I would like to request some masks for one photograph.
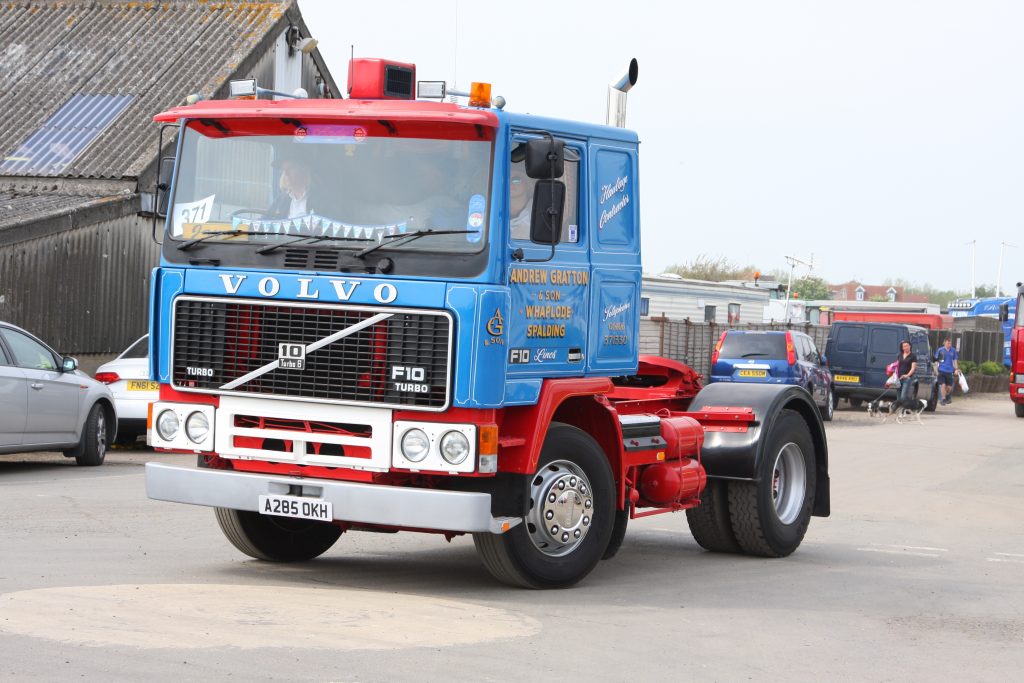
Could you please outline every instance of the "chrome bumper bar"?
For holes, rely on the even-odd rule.
[[[411,528],[463,532],[480,532],[503,533],[520,522],[521,518],[491,516],[491,495],[483,493],[443,491],[320,479],[310,479],[151,463],[147,463],[145,469],[147,496],[157,500],[257,512],[259,496],[263,494],[298,495],[332,503],[334,520]]]

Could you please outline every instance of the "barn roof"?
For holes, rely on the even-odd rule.
[[[210,97],[238,72],[272,47],[276,36],[290,23],[305,29],[294,0],[204,2],[177,0],[160,2],[84,1],[0,0],[0,141],[0,177],[137,178],[156,161],[158,141],[152,115],[183,102],[188,95],[198,92]]]

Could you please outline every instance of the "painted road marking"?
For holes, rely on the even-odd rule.
[[[932,553],[914,552],[905,550],[901,550],[880,548],[876,548],[858,547],[858,551],[882,553],[889,554],[909,556],[929,557],[936,558],[941,556],[937,553]]]

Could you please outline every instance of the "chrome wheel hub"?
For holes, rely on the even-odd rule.
[[[106,449],[106,423],[104,414],[101,410],[97,418],[96,435],[97,443],[98,454],[104,454]]]
[[[551,556],[561,556],[571,553],[582,542],[593,523],[594,500],[590,484],[580,468],[569,461],[560,460],[547,465],[537,472],[531,484],[531,507],[527,519],[527,529],[534,544],[542,553]]]
[[[783,524],[792,524],[799,516],[805,499],[807,483],[807,475],[805,463],[802,451],[796,443],[787,443],[780,450],[775,459],[772,477],[772,499],[777,516]]]

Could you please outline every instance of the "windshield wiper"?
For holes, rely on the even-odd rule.
[[[382,241],[375,245],[365,248],[354,254],[357,258],[362,258],[376,250],[386,246],[392,247],[429,235],[468,234],[476,234],[481,231],[475,230],[467,230],[463,229],[457,230],[441,230],[428,229],[409,232],[404,234],[384,235],[383,239],[395,240],[391,242],[386,242]]]
[[[343,237],[323,235],[324,236],[313,236],[303,236],[287,242],[280,242],[263,246],[255,251],[259,254],[266,254],[271,253],[279,248],[289,246],[301,242],[312,240],[311,244],[321,241],[338,241],[361,242],[368,242],[373,240],[369,238]]]
[[[746,358],[756,356],[764,356],[768,354],[761,352],[751,352],[741,355],[741,358]]]
[[[263,234],[258,232],[246,229],[235,229],[233,230],[212,232],[201,237],[195,238],[177,245],[178,250],[185,251],[198,244],[216,237],[227,236],[250,235]]]

